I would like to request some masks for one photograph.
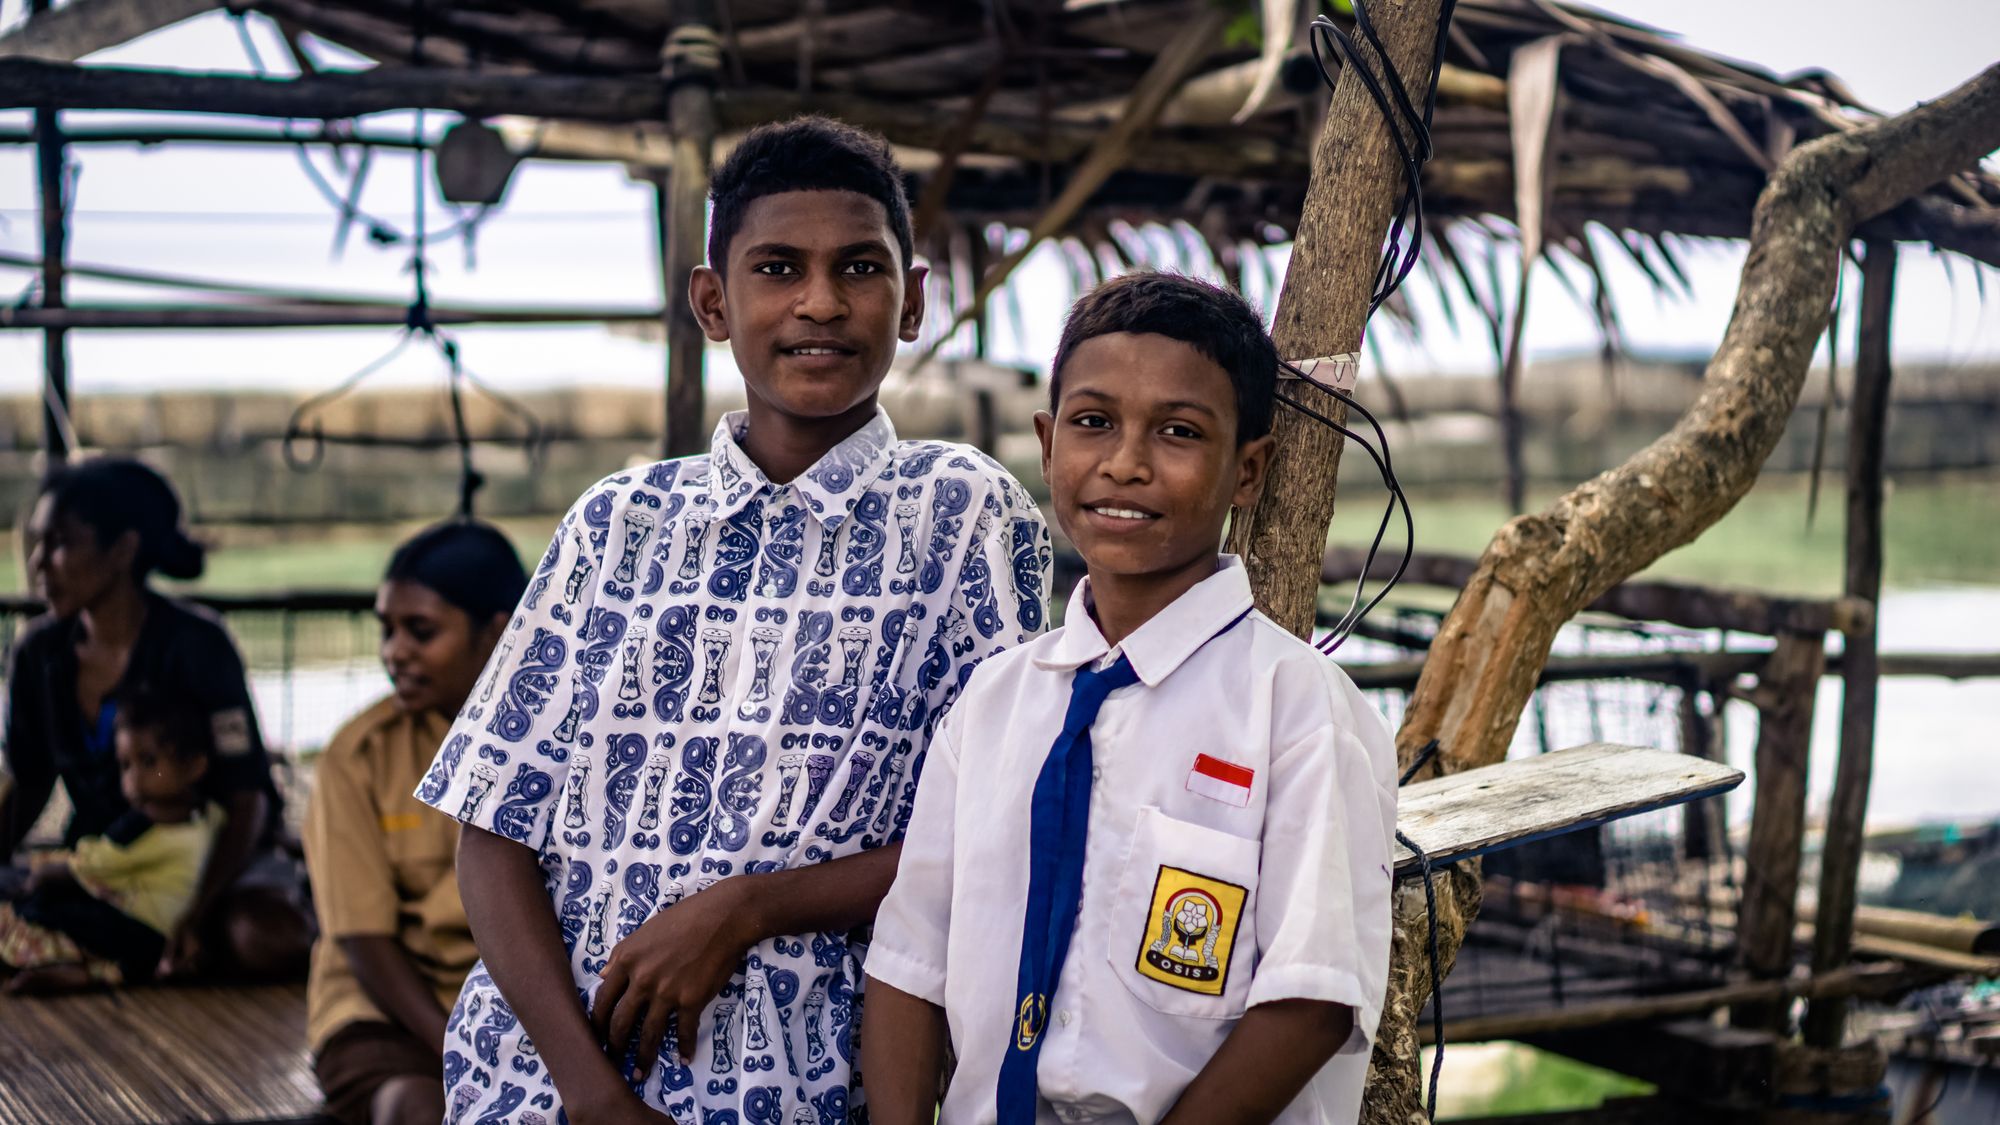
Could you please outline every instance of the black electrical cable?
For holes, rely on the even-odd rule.
[[[1401,164],[1404,186],[1389,227],[1367,310],[1370,316],[1398,289],[1419,261],[1426,232],[1420,170],[1433,153],[1430,128],[1434,115],[1438,80],[1456,0],[1442,0],[1422,112],[1417,111],[1361,0],[1351,0],[1355,25],[1380,67],[1379,75],[1347,33],[1323,14],[1312,21],[1307,38],[1322,79],[1331,91],[1338,86],[1324,55],[1324,41],[1331,39],[1379,109]],[[1346,393],[1294,369],[1294,373],[1362,414],[1375,434],[1381,452],[1353,430],[1283,393],[1276,399],[1344,435],[1367,451],[1380,470],[1391,495],[1361,568],[1349,609],[1319,645],[1330,654],[1400,581],[1410,562],[1414,546],[1414,521],[1389,457],[1387,435],[1374,415]],[[1429,967],[1431,971],[1434,1051],[1427,1098],[1427,1113],[1434,1121],[1445,1044],[1441,992],[1440,955],[1433,870],[1429,857],[1399,830],[1395,838],[1419,860],[1427,910]],[[1364,604],[1361,596],[1396,505],[1402,505],[1406,530],[1405,553],[1392,577]],[[1438,751],[1435,739],[1422,750],[1402,780],[1406,783]]]

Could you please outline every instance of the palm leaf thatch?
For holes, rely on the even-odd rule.
[[[1299,28],[1321,10],[1344,22],[1343,6],[1296,0],[1082,0],[993,0],[914,5],[896,0],[714,0],[723,51],[722,146],[754,121],[817,109],[883,132],[906,162],[939,308],[925,346],[973,347],[981,306],[1027,249],[1043,239],[1076,240],[1075,284],[1136,264],[1190,263],[1183,243],[1203,247],[1201,270],[1236,285],[1264,269],[1253,250],[1289,242],[1305,195],[1310,147],[1327,100]],[[1525,288],[1474,283],[1474,273],[1549,259],[1592,280],[1587,303],[1611,346],[1619,337],[1598,254],[1616,246],[1662,291],[1686,290],[1678,239],[1747,236],[1752,205],[1771,168],[1793,145],[1876,117],[1831,76],[1814,70],[1786,77],[1689,47],[1667,34],[1582,7],[1541,0],[1460,0],[1440,77],[1433,159],[1425,170],[1426,210],[1439,237],[1423,262],[1455,318],[1461,298],[1480,312],[1503,370],[1524,309]],[[418,18],[427,65],[562,74],[657,76],[672,6],[645,0],[458,0],[238,0],[233,4],[389,63],[408,63]],[[1873,223],[1865,235],[1920,241],[2000,266],[2000,176],[1971,167]],[[544,153],[622,159],[657,176],[667,157],[663,122],[609,126],[541,121],[533,133]]]

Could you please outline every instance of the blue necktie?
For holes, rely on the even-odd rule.
[[[1038,1091],[1036,1068],[1049,1009],[1079,914],[1093,770],[1090,730],[1108,694],[1139,681],[1128,659],[1124,655],[1104,670],[1077,670],[1063,725],[1036,779],[1031,802],[1030,864],[1013,1029],[998,1078],[997,1107],[1000,1125],[1033,1125]]]

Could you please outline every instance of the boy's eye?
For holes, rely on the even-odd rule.
[[[1090,413],[1074,415],[1071,419],[1071,425],[1089,428],[1109,428],[1110,424],[1109,419],[1100,414]]]
[[[1184,423],[1168,423],[1162,430],[1165,435],[1173,437],[1198,440],[1203,436],[1198,430]]]
[[[769,276],[782,276],[796,272],[796,267],[790,262],[766,262],[753,267],[753,272]]]
[[[885,271],[878,263],[867,261],[855,261],[848,264],[843,268],[843,272],[854,275],[862,276],[879,274]]]

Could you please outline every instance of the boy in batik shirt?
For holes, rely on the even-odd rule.
[[[853,1071],[864,943],[856,939],[889,885],[928,737],[979,659],[1040,633],[1049,554],[1046,528],[1023,488],[993,461],[965,445],[900,441],[875,399],[899,340],[912,341],[922,320],[922,268],[913,266],[907,202],[885,143],[822,118],[753,131],[714,175],[710,262],[690,279],[690,299],[709,339],[729,342],[748,389],[749,409],[723,418],[708,453],[612,476],[592,487],[563,520],[492,662],[419,790],[419,798],[464,822],[458,871],[482,959],[453,1011],[444,1052],[449,1121],[648,1120],[844,1123],[861,1106]]]

